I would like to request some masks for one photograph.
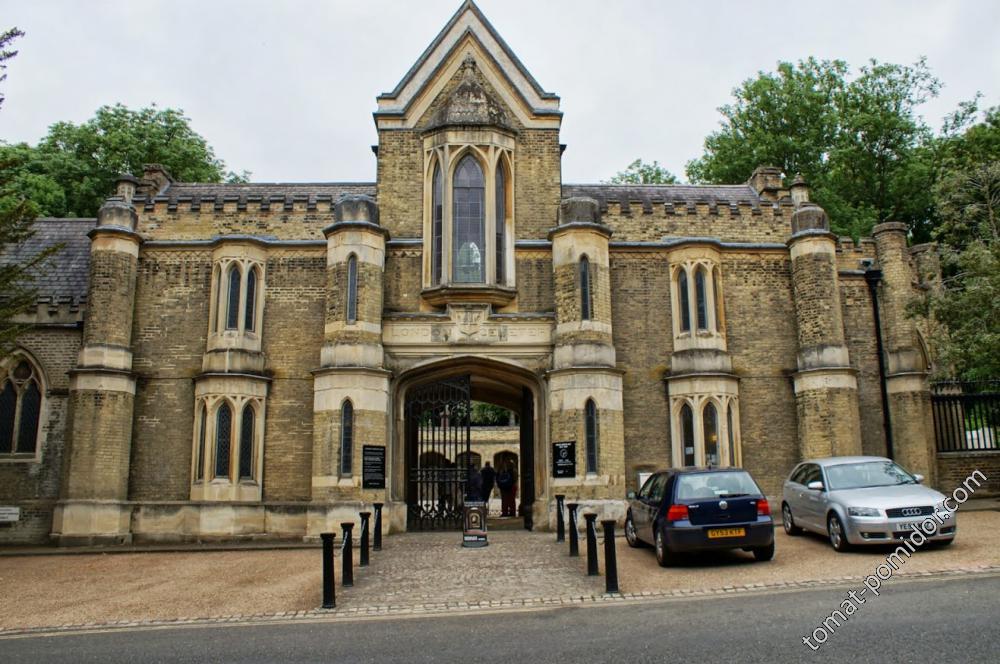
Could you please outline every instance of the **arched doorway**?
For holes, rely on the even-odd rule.
[[[460,529],[469,464],[477,468],[486,461],[498,462],[490,457],[480,458],[470,447],[469,403],[476,401],[497,405],[515,413],[518,424],[518,454],[513,455],[518,477],[519,511],[523,516],[525,528],[532,529],[535,499],[544,493],[542,463],[536,450],[545,448],[536,444],[543,435],[544,391],[538,377],[525,369],[502,362],[472,357],[456,358],[428,364],[405,373],[396,382],[393,401],[395,410],[392,457],[403,463],[394,463],[392,487],[394,498],[407,503],[407,530]]]

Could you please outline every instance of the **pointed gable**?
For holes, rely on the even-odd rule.
[[[471,59],[476,63],[480,75],[500,97],[499,101],[517,117],[518,124],[528,127],[558,127],[561,120],[558,96],[544,91],[472,1],[466,0],[393,91],[384,93],[377,98],[378,108],[374,115],[378,128],[413,128],[444,88]],[[466,102],[474,102],[477,98],[498,108],[502,105],[468,87],[464,91]],[[487,106],[479,106],[480,110],[488,110]]]

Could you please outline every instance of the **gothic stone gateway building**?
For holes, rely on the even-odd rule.
[[[736,186],[570,185],[561,179],[560,99],[540,86],[471,1],[466,2],[394,89],[377,97],[377,182],[225,185],[175,182],[163,169],[151,165],[140,178],[123,177],[95,220],[41,220],[30,250],[58,240],[67,243],[41,285],[43,298],[26,321],[35,324],[0,368],[0,504],[20,506],[21,520],[0,531],[3,541],[85,542],[316,536],[381,500],[388,530],[452,524],[468,442],[464,411],[470,399],[496,403],[519,413],[521,497],[530,526],[550,528],[559,492],[616,517],[642,471],[689,464],[743,465],[775,496],[786,473],[805,456],[887,452],[885,421],[891,424],[894,457],[934,481],[935,465],[925,351],[905,308],[923,273],[935,273],[934,251],[907,246],[905,227],[887,222],[857,244],[836,237],[801,181],[784,190],[780,172],[764,166]],[[363,481],[364,447],[385,453],[385,487]],[[553,477],[553,445],[573,441],[575,475]],[[876,292],[885,364],[880,370],[872,292]]]

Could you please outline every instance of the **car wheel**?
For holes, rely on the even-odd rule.
[[[786,502],[782,506],[782,520],[785,533],[790,536],[798,536],[803,530],[795,525],[790,506]]]
[[[773,540],[769,545],[762,547],[756,547],[752,549],[754,557],[757,562],[763,562],[772,560],[774,556],[775,546]]]
[[[629,546],[633,548],[638,548],[642,546],[642,544],[637,535],[631,512],[629,512],[626,518],[625,525],[625,537]]]
[[[828,533],[830,542],[835,551],[842,552],[847,551],[850,547],[842,522],[836,514],[831,513],[828,519]]]
[[[661,531],[658,528],[655,535],[655,545],[656,557],[658,564],[662,567],[667,567],[673,564],[674,560],[673,554],[668,550]]]

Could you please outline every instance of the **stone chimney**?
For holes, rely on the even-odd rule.
[[[140,183],[138,179],[133,176],[129,173],[123,173],[116,179],[116,196],[130,204],[134,197],[136,190]]]
[[[164,190],[167,186],[175,181],[167,169],[162,164],[143,164],[143,184],[148,188],[150,195],[155,196]]]
[[[782,175],[781,171],[778,167],[770,166],[760,166],[755,169],[748,182],[762,198],[772,201],[776,201],[781,197],[782,181]]]
[[[801,174],[797,174],[790,187],[791,198],[794,204],[798,207],[809,202],[810,191],[808,185]]]

